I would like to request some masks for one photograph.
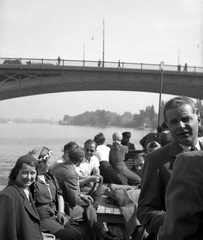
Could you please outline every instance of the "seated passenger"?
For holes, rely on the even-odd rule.
[[[122,134],[123,138],[122,139],[121,144],[125,146],[128,146],[129,152],[131,150],[135,150],[135,145],[134,144],[130,142],[131,134],[131,132],[123,132]]]
[[[161,146],[158,142],[154,141],[153,141],[147,144],[147,153],[150,153],[160,148],[161,148]]]
[[[61,163],[66,161],[67,158],[68,160],[68,154],[70,150],[71,149],[76,146],[78,146],[77,143],[76,143],[72,141],[70,142],[65,145],[64,146],[63,151],[63,155],[61,157],[51,164],[50,169],[52,169],[56,164]]]
[[[105,137],[104,137],[103,133],[101,133],[97,134],[94,138],[94,142],[95,141],[97,145],[96,147],[95,156],[97,156],[99,160],[100,164],[101,162],[102,161],[108,161],[109,163],[109,158],[110,148],[108,146],[104,145],[105,141]]]
[[[80,165],[84,158],[85,154],[82,148],[77,147],[70,150],[69,155],[69,159],[65,162],[57,165],[52,169],[53,173],[56,177],[63,192],[65,201],[70,207],[70,215],[74,218],[78,217],[81,213],[84,219],[86,215],[86,219],[90,228],[91,235],[97,234],[98,239],[103,239],[107,240],[114,239],[109,232],[104,230],[102,223],[97,222],[97,217],[96,210],[93,205],[94,201],[90,195],[82,194],[81,193],[79,185],[79,181],[78,176],[76,172],[76,167]]]
[[[52,173],[48,171],[52,160],[52,153],[51,149],[44,147],[36,148],[32,150],[29,154],[33,156],[37,159],[39,166],[37,179],[30,189],[31,189],[32,194],[38,213],[40,217],[41,226],[43,231],[51,233],[62,240],[72,239],[76,239],[80,240],[85,239],[84,229],[81,225],[77,224],[71,220],[69,216],[67,216],[64,210],[64,201],[63,197],[62,192],[59,187],[56,179]]]
[[[103,182],[107,183],[122,184],[127,184],[127,178],[123,175],[120,174],[115,170],[114,169],[109,162],[110,147],[109,147],[105,145],[104,146],[105,140],[104,134],[100,133],[94,137],[94,141],[96,142],[97,146],[95,154],[95,156],[97,156],[99,160],[100,166],[99,165],[100,171],[100,173],[103,177]]]
[[[130,169],[134,172],[141,178],[143,168],[146,156],[147,156],[147,154],[143,152],[136,154],[134,158],[133,159],[133,163],[134,163],[132,168]]]
[[[120,174],[124,175],[128,180],[128,184],[131,185],[140,185],[141,181],[141,179],[138,175],[134,173],[130,170],[127,167],[124,161],[125,157],[125,154],[128,153],[128,147],[121,144],[122,138],[122,134],[119,132],[115,132],[112,137],[113,139],[113,145],[110,152],[110,163],[116,171]]]
[[[90,193],[88,192],[92,189],[93,185],[102,181],[103,183],[103,178],[100,174],[100,168],[99,170],[100,163],[99,165],[99,160],[94,154],[96,150],[96,142],[90,139],[86,141],[84,145],[85,157],[78,167],[76,167],[76,171],[79,177],[80,188],[81,192],[88,194]]]
[[[9,176],[9,181],[7,187],[3,189],[0,193],[0,239],[3,240],[44,240],[41,232],[39,216],[34,205],[33,200],[29,193],[29,186],[35,181],[37,174],[38,163],[34,157],[26,155],[19,158],[16,163]]]
[[[155,133],[156,132],[151,132],[145,135],[140,141],[140,143],[143,148],[143,152],[146,152],[147,154],[147,147],[148,143],[153,142],[151,141],[155,141],[161,144],[161,141],[160,136],[163,130],[164,130],[162,126],[158,126],[157,128],[157,132]]]

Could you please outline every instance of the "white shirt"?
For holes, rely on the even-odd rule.
[[[90,162],[86,159],[84,158],[80,165],[77,167],[76,168],[76,173],[77,173],[79,177],[85,177],[90,176],[94,167],[98,167],[100,166],[99,161],[99,160],[96,156],[92,156]]]
[[[179,144],[182,148],[184,152],[188,152],[191,151],[191,146],[187,146],[180,144]],[[197,150],[201,150],[201,149],[200,145],[199,140],[195,146],[197,149]]]
[[[28,189],[26,189],[28,188],[24,189],[25,194],[27,197],[30,202],[29,193],[30,193]]]
[[[110,148],[108,146],[104,145],[98,145],[95,153],[95,156],[97,156],[99,160],[99,162],[104,161],[108,161],[109,163],[109,158]]]

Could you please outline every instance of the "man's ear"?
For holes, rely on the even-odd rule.
[[[201,118],[200,111],[198,110],[196,110],[196,112],[198,120],[198,125],[201,125]]]
[[[200,125],[201,121],[201,116],[199,111],[197,116],[198,120],[198,124]]]

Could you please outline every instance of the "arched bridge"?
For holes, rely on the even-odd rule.
[[[74,91],[105,90],[115,90],[147,92],[159,93],[161,89],[163,94],[183,95],[198,99],[203,99],[203,67],[166,65],[162,66],[158,64],[128,63],[122,62],[101,62],[80,60],[42,59],[30,59],[24,58],[20,59],[0,58],[0,100],[32,95],[51,93]]]

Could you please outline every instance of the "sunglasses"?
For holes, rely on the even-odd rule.
[[[90,149],[86,148],[86,150],[85,148],[86,152],[92,152],[90,153],[96,152],[92,149]]]
[[[82,157],[79,162],[80,164],[83,160],[83,159]]]

